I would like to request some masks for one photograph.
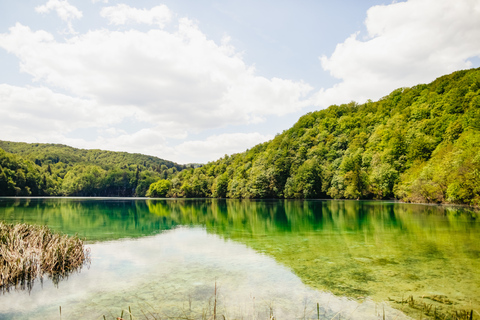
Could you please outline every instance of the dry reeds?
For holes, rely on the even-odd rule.
[[[84,263],[89,261],[89,249],[85,249],[83,241],[76,236],[73,237],[52,233],[48,227],[23,224],[6,224],[0,221],[0,289],[7,290],[12,286],[19,286],[25,288],[31,288],[35,279],[46,274],[56,282],[70,273],[80,268]]]

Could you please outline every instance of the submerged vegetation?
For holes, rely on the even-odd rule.
[[[23,288],[31,288],[35,280],[45,274],[52,278],[55,284],[60,279],[72,272],[79,269],[84,263],[89,261],[89,250],[84,248],[83,241],[76,237],[71,237],[52,233],[48,227],[44,226],[36,226],[24,224],[6,224],[0,221],[0,289],[7,290],[13,286]]]
[[[171,177],[178,171],[182,170],[187,167],[155,157],[138,154],[131,154],[124,152],[116,152],[96,150],[84,150],[56,144],[34,144],[0,141],[0,196],[145,196],[150,184],[159,179],[165,179]]]
[[[395,198],[410,202],[454,203],[478,206],[480,202],[480,68],[456,72],[442,77],[429,84],[423,84],[408,88],[401,88],[376,102],[369,101],[363,104],[353,102],[306,114],[291,128],[278,135],[271,141],[258,145],[243,153],[231,155],[197,168],[185,170],[166,180],[160,180],[150,186],[149,195],[160,197],[283,198],[388,199]]]

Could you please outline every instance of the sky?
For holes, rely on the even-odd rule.
[[[480,67],[480,0],[418,0],[396,1],[372,0],[303,0],[297,1],[275,0],[169,0],[163,1],[131,0],[23,0],[0,2],[0,140],[36,143],[60,143],[79,148],[134,152],[155,156],[182,164],[214,161],[227,154],[242,152],[273,137],[292,126],[304,114],[338,104],[380,99],[395,89],[433,81],[437,77],[459,70]]]

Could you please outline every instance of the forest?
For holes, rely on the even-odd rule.
[[[131,153],[79,149],[57,144],[31,144],[15,142],[0,141],[0,196],[121,196],[125,197],[138,196],[145,196],[150,184],[158,180],[171,178],[177,172],[188,167],[155,157]]]
[[[270,141],[257,145],[242,153],[230,155],[204,165],[181,165],[151,156],[96,150],[83,150],[55,144],[34,144],[0,141],[0,195],[122,196],[239,198],[358,199],[397,199],[408,202],[451,203],[480,206],[480,69],[458,71],[439,78],[429,84],[420,84],[410,88],[399,88],[376,102],[370,100],[362,104],[352,102],[309,113],[301,117],[293,127],[278,134]]]
[[[186,169],[167,179],[161,179],[151,185],[147,194],[153,197],[279,198],[298,198],[302,199],[323,198],[346,199],[397,199],[408,202],[447,203],[463,204],[480,206],[480,68],[456,72],[439,78],[429,84],[420,84],[410,88],[399,88],[376,102],[368,101],[364,104],[352,103],[331,106],[325,109],[303,115],[294,126],[278,135],[272,140],[256,146],[242,153],[229,155],[200,167]]]

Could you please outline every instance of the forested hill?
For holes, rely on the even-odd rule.
[[[151,186],[149,192],[150,196],[193,197],[265,198],[301,198],[398,199],[415,202],[458,203],[474,205],[480,205],[480,68],[455,72],[437,79],[433,83],[398,89],[376,102],[369,101],[365,104],[349,103],[306,114],[291,128],[276,136],[273,140],[256,146],[246,152],[225,157],[199,168],[185,170],[166,180],[160,180]]]
[[[145,167],[161,167],[163,164],[169,168],[174,167],[178,170],[182,170],[185,166],[177,164],[171,161],[164,160],[157,157],[134,153],[106,151],[95,149],[80,149],[60,144],[25,143],[21,142],[0,141],[0,148],[7,152],[17,154],[35,161],[38,164],[62,162],[66,164],[84,164],[97,165],[107,169],[117,166],[142,165]]]
[[[144,196],[150,184],[159,179],[167,179],[187,167],[152,156],[122,152],[78,149],[63,145],[55,144],[33,144],[14,142],[0,141],[0,196],[10,195],[31,196],[46,195],[99,196]]]

